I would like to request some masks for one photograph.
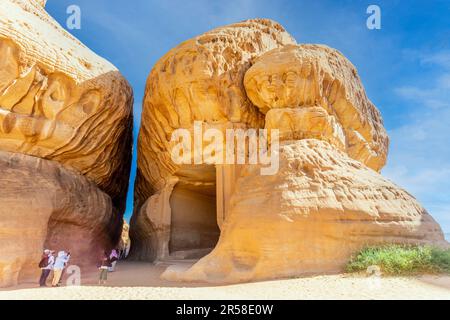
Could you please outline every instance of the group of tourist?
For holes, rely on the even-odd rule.
[[[39,266],[41,269],[41,274],[39,282],[40,286],[42,287],[46,286],[47,279],[53,270],[53,274],[52,287],[60,286],[60,284],[64,270],[67,266],[68,262],[70,258],[70,252],[59,251],[55,259],[54,255],[55,251],[47,249],[44,252],[40,262],[39,261]]]
[[[58,252],[55,258],[55,251],[47,249],[43,253],[42,257],[39,263],[39,267],[41,270],[41,274],[39,284],[42,287],[47,286],[46,281],[52,271],[53,271],[53,278],[51,284],[52,287],[57,287],[61,285],[61,282],[64,271],[68,264],[70,257],[70,253],[63,250]],[[99,284],[106,284],[108,272],[114,272],[116,264],[121,255],[118,250],[114,249],[109,253],[105,250],[98,266],[100,271],[99,280]]]

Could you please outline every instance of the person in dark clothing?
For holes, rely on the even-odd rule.
[[[42,288],[46,286],[46,281],[52,270],[54,265],[55,259],[51,250],[45,249],[41,259],[39,266],[41,269],[41,274],[39,282],[39,284]]]
[[[112,266],[111,260],[110,259],[110,255],[105,251],[102,258],[99,269],[100,270],[99,279],[99,284],[106,284],[107,280],[108,269]]]

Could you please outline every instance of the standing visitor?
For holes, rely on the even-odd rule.
[[[58,283],[58,285],[61,285],[62,284],[62,280],[64,276],[64,274],[66,270],[66,268],[70,259],[70,252],[67,252],[66,255],[67,258],[64,264],[64,266],[61,274],[60,279]]]
[[[102,284],[106,284],[107,280],[108,269],[111,267],[111,262],[108,254],[105,250],[100,264],[99,270],[100,270],[99,282],[100,286]]]
[[[40,278],[39,283],[41,287],[45,287],[46,285],[46,281],[53,267],[55,260],[54,256],[53,255],[53,251],[46,249],[43,254],[40,263],[39,261],[39,266],[41,269],[41,274]]]
[[[115,268],[118,258],[119,257],[116,249],[113,249],[109,257],[110,258],[111,266],[108,270],[109,272],[113,272],[115,269]]]
[[[59,251],[54,265],[53,268],[54,276],[53,274],[52,286],[55,287],[59,286],[59,281],[61,278],[63,270],[66,265],[67,261],[69,260],[69,256],[64,252],[66,251]]]

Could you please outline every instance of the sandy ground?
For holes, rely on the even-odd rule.
[[[145,263],[119,262],[116,272],[110,273],[107,286],[100,286],[96,284],[97,274],[86,275],[81,286],[68,286],[57,288],[36,288],[36,284],[23,284],[18,287],[0,290],[0,299],[148,299],[152,300],[163,299],[242,299],[246,300],[261,299],[450,299],[450,277],[446,276],[394,277],[375,278],[351,275],[328,275],[282,280],[222,286],[213,286],[197,283],[184,283],[170,282],[160,279],[161,273],[168,267],[180,267],[180,262],[155,265]]]

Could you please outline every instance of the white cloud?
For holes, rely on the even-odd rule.
[[[394,89],[394,92],[407,102],[418,106],[410,116],[409,122],[389,132],[391,139],[391,148],[387,167],[383,170],[383,174],[416,196],[441,225],[446,232],[450,234],[450,89],[450,53],[444,52],[439,52],[432,54],[417,56],[422,65],[426,64],[435,69],[436,77],[430,81],[426,88],[417,85],[405,86]]]
[[[447,84],[441,83],[443,84],[438,83],[438,86],[433,88],[420,88],[412,86],[406,86],[397,88],[393,91],[407,100],[419,101],[427,107],[435,109],[440,108],[448,107],[450,104],[450,95],[448,90]],[[450,74],[447,74],[446,77],[450,78]]]
[[[424,54],[410,51],[406,54],[414,60],[418,60],[421,66],[433,67],[437,70],[438,74],[427,87],[409,86],[404,86],[394,89],[394,92],[405,99],[413,102],[417,104],[422,104],[425,106],[433,109],[450,107],[450,51],[446,51],[429,54]]]
[[[445,89],[450,89],[450,73],[447,73],[443,75],[438,79],[438,84],[440,88]]]
[[[424,54],[420,55],[420,60],[422,64],[433,64],[441,66],[450,69],[450,51],[441,51],[436,53],[428,54]]]

